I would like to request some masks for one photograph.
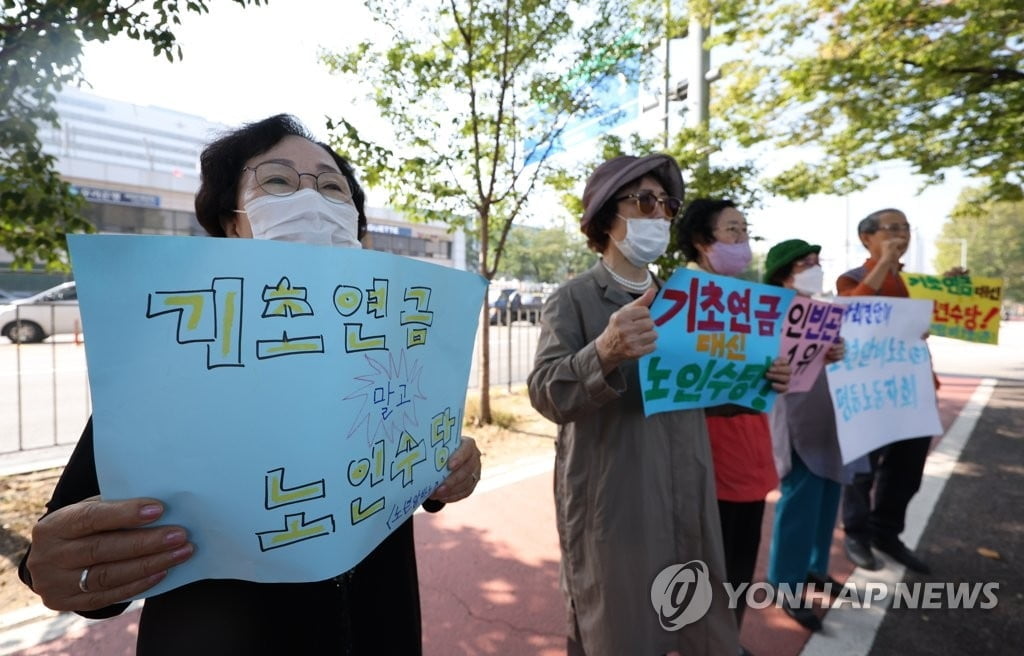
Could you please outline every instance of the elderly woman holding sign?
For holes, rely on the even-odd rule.
[[[790,392],[778,398],[770,411],[771,429],[777,470],[781,480],[781,497],[776,504],[769,557],[768,580],[773,586],[786,585],[797,591],[800,584],[812,583],[837,596],[842,586],[827,575],[834,529],[840,501],[841,485],[845,480],[836,424],[826,373],[823,367],[816,377],[811,389],[805,392]],[[772,246],[767,255],[764,277],[766,283],[793,289],[802,296],[809,297],[822,292],[823,273],[819,263],[820,246],[798,239],[791,239]],[[789,604],[784,596],[782,610],[810,631],[821,630],[821,622],[809,607]],[[840,339],[825,352],[825,362],[837,362],[843,359],[845,347]]]
[[[727,579],[735,589],[752,581],[758,554],[766,495],[778,484],[772,452],[767,414],[729,404],[706,409],[725,555]],[[698,198],[692,201],[676,225],[676,242],[690,269],[737,278],[748,268],[752,257],[746,218],[730,200]],[[790,369],[785,357],[778,357],[765,374],[779,393],[787,391]],[[745,596],[741,596],[736,606],[737,623],[741,623],[745,606]]]
[[[711,460],[702,410],[680,410],[644,417],[637,360],[655,349],[657,336],[649,308],[660,286],[647,267],[668,248],[670,220],[679,211],[684,186],[677,163],[667,155],[617,157],[600,165],[588,179],[583,195],[582,231],[601,258],[593,268],[560,287],[545,304],[535,366],[527,381],[533,407],[558,425],[555,466],[555,503],[561,551],[561,585],[566,604],[569,653],[595,656],[629,654],[736,654],[738,647],[737,630],[722,587],[725,574]],[[683,599],[679,591],[688,585],[693,594]]]
[[[413,654],[421,651],[418,592],[411,518],[385,540],[354,569],[327,580],[310,583],[257,583],[235,580],[201,580],[149,598],[142,609],[136,653],[390,653]],[[211,236],[284,240],[356,248],[366,229],[363,193],[348,162],[325,145],[315,141],[302,125],[287,115],[277,115],[230,132],[209,145],[201,155],[201,186],[196,199],[196,218]],[[49,608],[74,611],[91,618],[107,618],[125,610],[124,600],[141,595],[165,578],[169,569],[190,559],[195,548],[189,540],[188,526],[148,526],[163,515],[166,507],[158,498],[100,499],[94,458],[92,425],[90,421],[58,483],[45,515],[34,528],[32,547],[18,569],[22,579],[38,593]],[[428,503],[434,507],[469,496],[479,479],[480,455],[472,438],[465,438],[448,463],[450,474]]]

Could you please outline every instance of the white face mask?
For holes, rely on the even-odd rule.
[[[669,243],[670,235],[670,224],[667,220],[644,218],[628,218],[619,216],[626,221],[626,234],[624,239],[615,243],[622,255],[636,267],[645,267],[665,253]]]
[[[314,189],[303,189],[287,196],[264,195],[246,203],[243,211],[248,217],[254,238],[343,247],[362,248],[358,240],[358,212],[353,204],[330,202]]]
[[[804,295],[811,296],[822,293],[823,283],[823,271],[820,266],[816,265],[797,273],[793,274],[793,280],[792,285],[794,289]]]

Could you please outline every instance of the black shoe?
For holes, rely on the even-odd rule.
[[[897,538],[890,541],[875,541],[874,546],[880,551],[886,554],[902,565],[911,570],[923,574],[929,574],[931,571],[928,565],[924,562],[900,540]]]
[[[812,632],[816,632],[822,630],[822,625],[820,620],[813,612],[810,608],[796,607],[791,606],[788,600],[783,599],[781,605],[784,612],[806,629]]]
[[[880,569],[881,565],[875,557],[868,542],[850,536],[846,536],[844,542],[846,554],[849,560],[857,566],[867,570],[875,570]]]
[[[830,576],[827,575],[823,577],[813,572],[809,572],[805,580],[805,584],[814,584],[818,590],[829,593],[830,598],[834,599],[838,597],[842,591],[843,585]]]

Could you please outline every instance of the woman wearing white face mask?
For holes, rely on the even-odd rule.
[[[568,618],[568,651],[569,655],[671,654],[718,655],[736,653],[738,641],[734,619],[721,592],[725,572],[704,417],[700,410],[683,410],[644,417],[637,358],[654,350],[656,335],[649,308],[658,286],[647,265],[664,252],[669,238],[669,219],[678,211],[684,188],[677,162],[665,154],[644,157],[623,156],[602,163],[585,183],[581,228],[591,248],[602,255],[594,267],[561,286],[544,305],[535,367],[527,380],[532,404],[541,414],[559,425],[555,461],[555,505],[561,553],[561,582]],[[711,604],[703,616],[675,630],[666,629],[651,601],[651,584],[667,566],[702,561],[706,566],[693,588],[699,597],[706,592]],[[683,610],[674,606],[667,614]]]
[[[216,579],[200,580],[147,599],[142,611],[137,640],[137,654],[224,653],[374,653],[417,654],[421,652],[419,597],[411,517],[352,570],[321,582],[268,584]],[[356,248],[366,229],[363,191],[354,177],[352,165],[324,144],[319,143],[291,116],[279,115],[231,131],[207,146],[201,156],[201,184],[195,203],[197,220],[212,237],[275,239]],[[100,500],[93,453],[93,428],[90,420],[59,481],[44,516],[33,531],[33,545],[19,567],[19,575],[52,609],[76,611],[89,618],[106,618],[119,614],[129,605],[122,601],[144,592],[163,579],[168,569],[188,560],[194,549],[185,526],[147,526],[163,514],[163,503],[156,499]],[[480,454],[473,439],[466,437],[448,462],[451,473],[423,507],[434,510],[470,495],[480,477]]]
[[[772,407],[770,418],[777,471],[781,479],[781,497],[776,504],[767,578],[770,584],[795,586],[802,583],[831,584],[831,594],[837,595],[842,587],[828,575],[830,552],[841,493],[841,483],[848,482],[849,474],[845,475],[839,447],[836,425],[826,373],[823,368],[810,391],[781,395]],[[791,239],[773,246],[767,255],[764,282],[793,289],[804,297],[822,293],[822,270],[819,263],[820,247],[799,239]],[[821,622],[809,608],[787,606],[783,610],[805,628],[815,632],[821,628]],[[831,347],[826,356],[827,363],[843,359],[844,346],[841,341]]]
[[[728,404],[705,409],[714,464],[717,497],[722,529],[728,582],[736,589],[752,582],[758,554],[766,495],[778,484],[773,458],[767,415],[744,407]],[[691,201],[676,226],[676,242],[690,269],[734,277],[745,271],[751,260],[748,227],[745,217],[730,200],[701,198]],[[775,359],[765,376],[781,394],[787,390],[790,368],[785,358]],[[745,596],[741,596],[735,610],[737,623],[741,623],[745,609]]]

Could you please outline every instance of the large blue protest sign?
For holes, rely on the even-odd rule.
[[[156,497],[168,506],[162,523],[184,525],[197,548],[194,556],[147,593],[147,597],[198,579],[227,578],[264,582],[323,580],[350,569],[408,517],[447,475],[447,459],[458,446],[471,353],[486,283],[479,276],[384,253],[255,240],[113,235],[68,237],[82,311],[94,411],[96,464],[103,498]]]
[[[780,351],[782,317],[795,293],[791,290],[683,268],[675,271],[651,305],[651,315],[655,322],[658,338],[656,351],[639,359],[640,379],[646,416],[673,410],[735,404],[766,412],[772,407],[776,394],[763,376]]]
[[[826,367],[836,419],[843,462],[847,463],[883,445],[902,439],[940,434],[942,430],[939,418],[929,351],[923,337],[931,323],[932,301],[885,297],[839,297],[834,302],[846,305],[841,331],[846,347],[844,360]]]

